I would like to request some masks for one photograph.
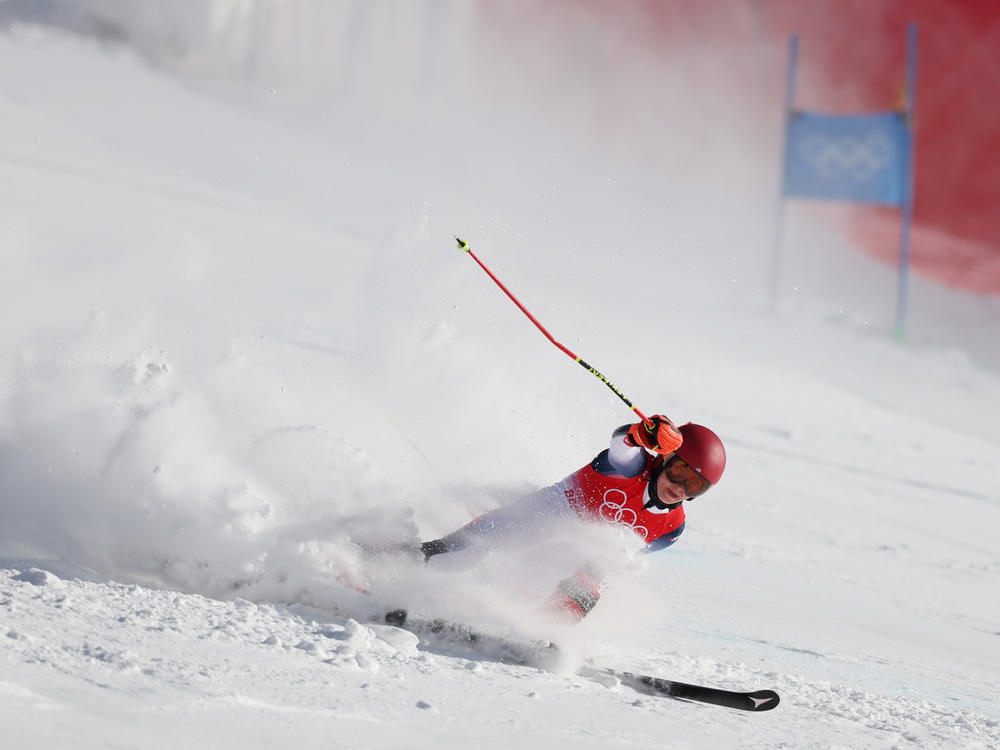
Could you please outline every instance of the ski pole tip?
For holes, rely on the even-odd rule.
[[[469,252],[470,249],[467,242],[461,238],[456,236],[455,238],[457,242],[459,249]]]

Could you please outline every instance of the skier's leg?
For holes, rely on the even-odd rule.
[[[475,547],[479,552],[475,558],[490,550],[511,544],[530,544],[540,542],[557,522],[575,516],[559,484],[541,489],[524,497],[511,504],[483,514],[462,528],[444,537],[423,543],[420,548],[428,561],[444,553],[453,553]]]

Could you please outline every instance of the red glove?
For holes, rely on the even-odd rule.
[[[634,447],[641,447],[653,452],[664,454],[672,453],[680,447],[683,441],[683,437],[671,420],[661,415],[655,415],[650,418],[650,424],[642,422],[631,426],[626,434],[624,439],[627,444]]]

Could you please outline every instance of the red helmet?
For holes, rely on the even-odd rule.
[[[678,427],[684,441],[675,453],[699,474],[714,485],[718,482],[724,471],[726,463],[726,454],[722,441],[713,431],[703,426],[691,422]]]

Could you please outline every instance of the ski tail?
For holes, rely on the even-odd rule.
[[[494,660],[503,663],[532,667],[552,671],[558,669],[563,655],[557,646],[547,641],[527,641],[485,632],[465,624],[439,618],[428,619],[413,616],[404,609],[397,609],[385,613],[378,620],[392,626],[403,628],[417,635],[426,645],[434,647],[447,647],[450,652],[463,652],[469,656]]]

